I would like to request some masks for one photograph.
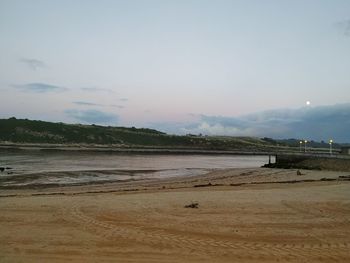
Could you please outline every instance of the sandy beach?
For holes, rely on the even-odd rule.
[[[214,171],[206,175],[160,179],[151,179],[143,181],[49,188],[0,190],[0,262],[204,262],[350,262],[350,184],[348,172],[309,171],[304,169],[301,175],[297,175],[296,170],[257,168],[248,169],[231,169]],[[193,203],[198,203],[198,208],[185,208],[184,206]]]

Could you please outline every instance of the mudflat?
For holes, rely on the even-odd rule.
[[[350,262],[350,188],[349,173],[322,171],[302,171],[302,175],[297,175],[296,170],[252,168],[250,169],[231,169],[215,171],[205,175],[133,182],[64,187],[0,191],[0,262],[204,262]],[[185,208],[190,204],[198,204],[198,208]]]

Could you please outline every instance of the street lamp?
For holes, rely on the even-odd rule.
[[[307,142],[309,141],[305,140],[304,141],[305,145],[304,146],[304,152],[306,153]]]
[[[331,138],[329,141],[329,145],[330,149],[329,147],[330,155],[332,155],[332,145],[333,141]]]
[[[304,142],[300,141],[299,143],[300,145],[299,150],[301,153],[302,149],[302,143]]]

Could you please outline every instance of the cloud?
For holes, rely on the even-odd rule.
[[[270,137],[283,139],[290,138],[302,138],[316,140],[327,140],[331,138],[339,142],[350,142],[350,135],[349,131],[350,123],[350,103],[327,106],[311,107],[305,107],[298,109],[285,109],[265,111],[238,117],[211,116],[203,115],[199,115],[197,121],[180,125],[177,123],[173,125],[169,124],[153,124],[152,128],[160,129],[167,132],[184,134],[189,133],[196,134],[219,135],[242,136]]]
[[[113,107],[121,109],[125,108],[125,106],[121,105],[120,105],[113,104],[109,106],[112,107]]]
[[[119,100],[123,102],[126,102],[130,99],[126,98],[120,98]]]
[[[77,120],[80,121],[91,124],[115,124],[118,122],[119,116],[115,114],[111,113],[108,113],[97,110],[92,109],[90,110],[85,110],[67,109],[69,110],[65,110],[65,114],[72,118]]]
[[[53,92],[60,92],[67,91],[68,89],[63,87],[49,84],[43,83],[27,83],[29,84],[17,85],[11,85],[14,87],[24,92],[42,93]]]
[[[120,109],[124,109],[126,107],[122,105],[110,104],[112,105],[106,105],[89,102],[83,101],[75,101],[71,103],[82,106],[93,106],[108,107],[112,107]]]
[[[30,68],[31,69],[35,71],[38,69],[43,68],[47,68],[47,67],[46,63],[41,60],[35,59],[23,58],[19,60],[19,62],[24,64]]]
[[[110,89],[103,88],[93,87],[85,87],[81,88],[82,91],[89,92],[102,92],[113,93],[114,91]]]
[[[103,106],[102,104],[98,104],[89,102],[81,101],[74,101],[73,103],[77,105],[88,106]]]
[[[336,26],[336,27],[340,28],[340,29],[343,33],[346,36],[350,37],[350,19],[346,19],[348,20],[344,20],[339,22],[335,24]]]

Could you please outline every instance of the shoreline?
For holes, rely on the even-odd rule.
[[[277,148],[272,150],[254,148],[246,150],[242,149],[211,149],[187,147],[169,147],[147,146],[94,145],[90,144],[48,144],[26,143],[0,143],[0,152],[5,151],[14,152],[18,151],[50,153],[76,153],[97,154],[134,155],[134,154],[141,155],[210,155],[247,156],[269,156],[269,158],[276,158],[280,156],[284,158],[309,158],[342,159],[346,160],[350,162],[350,156],[342,155],[335,153],[331,155],[327,152],[314,150],[305,153],[295,149],[288,147]],[[274,169],[274,165],[266,166]],[[296,167],[284,167],[287,168],[298,168]],[[299,167],[304,169],[307,167]]]
[[[87,183],[47,185],[43,184],[6,187],[0,188],[0,197],[28,195],[72,195],[88,193],[98,193],[111,192],[116,193],[158,191],[184,189],[224,187],[222,188],[234,189],[238,187],[246,187],[262,185],[286,184],[329,183],[333,182],[337,183],[350,181],[350,173],[342,171],[330,171],[302,170],[302,175],[297,175],[298,169],[257,168],[230,168],[226,169],[213,169],[200,175],[182,176],[174,176],[166,178],[152,178],[109,181],[96,181]],[[105,172],[115,172],[115,170],[105,170]],[[62,170],[61,174],[70,173]],[[83,171],[75,171],[79,174]],[[117,170],[121,172],[126,170]],[[97,171],[88,171],[92,173]],[[49,174],[52,172],[42,173]]]
[[[31,151],[54,152],[77,152],[96,153],[135,154],[181,154],[179,155],[186,154],[191,155],[195,154],[214,155],[267,155],[272,154],[272,152],[262,151],[253,151],[231,150],[216,150],[202,149],[179,147],[118,147],[108,146],[79,146],[73,145],[69,146],[55,145],[23,145],[19,144],[17,145],[0,145],[0,150],[17,151]]]

